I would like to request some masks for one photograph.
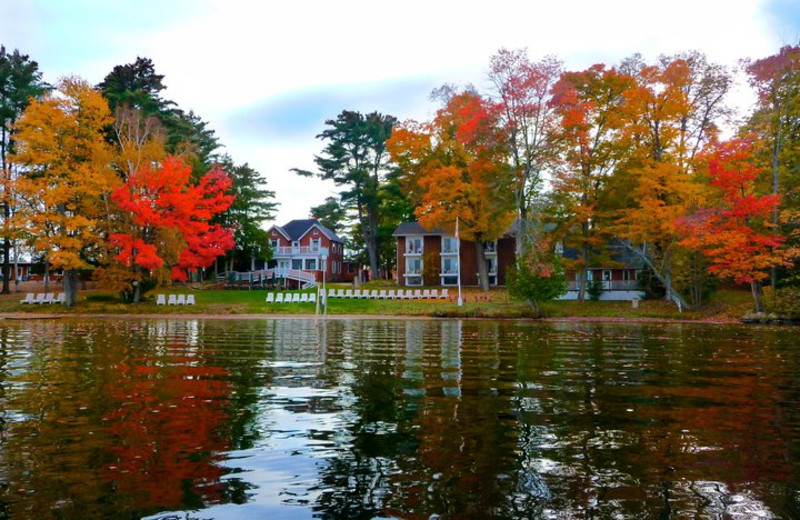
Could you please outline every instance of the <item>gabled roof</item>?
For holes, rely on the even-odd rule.
[[[423,227],[418,222],[414,221],[415,222],[409,222],[401,223],[392,234],[392,236],[421,235],[451,235],[455,234],[440,227],[429,229]],[[508,237],[516,235],[518,225],[515,221],[501,237]]]
[[[344,242],[334,232],[315,219],[304,219],[302,220],[293,220],[285,224],[282,228],[286,236],[293,241],[298,241],[311,229],[316,226],[319,230],[331,240],[339,242]]]
[[[280,226],[276,225],[274,225],[269,229],[274,229],[276,230],[283,235],[286,239],[291,241],[292,240],[288,233]]]
[[[427,229],[421,226],[418,222],[414,221],[415,222],[409,222],[401,223],[392,234],[394,236],[438,234],[448,234],[446,231],[440,228]]]

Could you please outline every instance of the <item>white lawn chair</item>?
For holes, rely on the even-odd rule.
[[[345,298],[353,298],[353,290],[352,290],[349,289],[345,291]]]
[[[167,304],[170,305],[176,305],[177,300],[175,294],[169,294]]]
[[[431,291],[431,298],[436,299],[439,297],[438,293],[438,289],[434,289],[432,290]]]
[[[387,292],[386,290],[382,290],[379,292],[378,299],[387,299]]]
[[[379,294],[377,290],[372,290],[369,297],[372,299],[377,299],[379,298]]]
[[[35,304],[42,304],[47,303],[46,300],[46,294],[44,293],[38,293],[36,296]]]
[[[43,303],[48,304],[56,304],[55,293],[46,293],[45,299]]]
[[[293,293],[291,302],[294,303],[299,303],[300,301],[300,294],[298,293]]]
[[[65,304],[66,300],[66,296],[64,292],[61,292],[57,294],[55,303],[61,304]]]
[[[163,294],[158,294],[157,297],[156,301],[156,305],[166,305],[166,296]]]
[[[177,300],[176,304],[179,305],[185,305],[186,303],[186,295],[184,294],[180,294],[178,295],[177,296]]]
[[[354,290],[352,294],[352,297],[353,299],[357,299],[361,298],[361,290]]]
[[[195,297],[193,294],[189,294],[186,298],[186,305],[195,305]]]
[[[425,289],[422,293],[422,298],[425,299],[430,299],[431,297],[431,292],[429,289]]]
[[[336,295],[337,298],[343,298],[345,297],[345,293],[343,289],[338,289]]]
[[[20,301],[21,304],[34,304],[36,300],[35,299],[36,297],[34,293],[27,293],[25,298],[21,300]]]
[[[270,293],[267,294],[265,302],[268,303],[274,303],[275,301],[275,294],[270,292]]]
[[[308,302],[312,303],[316,303],[316,293],[310,293],[308,297]],[[324,296],[324,293],[321,295]]]
[[[449,299],[449,290],[445,288],[445,289],[442,290],[441,298],[444,299]]]
[[[335,296],[336,298],[336,290],[331,288],[328,292],[328,297],[334,298]]]
[[[275,300],[275,303],[283,303],[284,299],[284,294],[282,293],[277,293]]]
[[[422,297],[422,291],[420,290],[415,290],[412,297],[414,299],[421,299]]]
[[[387,294],[387,298],[390,299],[394,299],[396,298],[396,294],[395,290],[389,290]]]
[[[300,297],[300,303],[307,303],[308,301],[308,293],[302,293]]]

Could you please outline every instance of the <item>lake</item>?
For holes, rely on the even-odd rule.
[[[112,318],[0,321],[0,519],[303,519],[411,519],[800,518],[800,329],[674,324],[619,324],[515,321],[291,319],[235,320]]]

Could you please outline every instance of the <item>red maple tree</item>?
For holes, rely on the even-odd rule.
[[[731,278],[737,283],[751,283],[757,311],[761,310],[759,283],[768,277],[768,269],[786,262],[788,253],[783,247],[785,237],[773,234],[770,216],[781,200],[778,194],[758,195],[755,190],[756,181],[762,170],[752,165],[752,143],[746,139],[735,139],[728,142],[719,144],[709,157],[707,163],[711,186],[716,189],[716,196],[709,199],[709,205],[689,216],[678,220],[676,224],[684,234],[683,245],[701,252],[709,261],[708,272],[720,278]]]
[[[226,193],[233,183],[227,174],[218,167],[212,168],[195,186],[190,182],[191,168],[178,158],[170,156],[157,168],[141,168],[128,178],[124,185],[115,190],[111,197],[129,217],[131,225],[128,233],[117,233],[111,236],[112,243],[120,249],[116,259],[128,266],[150,270],[162,267],[165,262],[157,247],[156,238],[158,229],[171,229],[178,233],[185,243],[178,255],[177,264],[172,266],[172,278],[176,280],[187,280],[186,271],[207,266],[234,246],[232,231],[210,222],[214,216],[226,210],[232,203],[235,197]]]

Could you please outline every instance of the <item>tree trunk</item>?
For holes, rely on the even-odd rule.
[[[529,299],[525,301],[533,310],[535,315],[538,319],[541,315],[539,304],[536,300]]]
[[[782,125],[783,119],[779,117],[776,139],[773,149],[772,158],[772,190],[773,194],[778,195],[779,189],[779,166],[780,152],[782,145]],[[777,206],[772,210],[773,237],[777,237],[778,233],[778,220],[779,210]],[[777,279],[777,268],[773,265],[770,270],[770,282],[772,287],[775,288]]]
[[[50,278],[49,274],[50,268],[50,262],[46,260],[45,259],[44,266],[44,273],[43,277],[44,283],[44,291],[49,293],[50,289]]]
[[[644,251],[634,247],[626,242],[625,248],[630,251],[640,257],[640,258],[653,272],[656,277],[664,286],[668,294],[672,295],[671,301],[675,302],[679,309],[686,308],[691,308],[684,299],[672,286],[671,279],[666,279],[659,269],[658,270]]]
[[[474,242],[478,267],[478,280],[481,290],[488,292],[489,288],[488,270],[487,268],[485,250],[483,241],[476,239]]]
[[[7,233],[9,232],[10,206],[10,198],[9,189],[11,177],[11,171],[6,159],[6,129],[5,125],[0,124],[2,128],[2,136],[0,136],[0,157],[2,158],[1,171],[4,182],[3,193],[3,206],[4,230],[6,234],[3,240],[3,253],[2,274],[3,278],[2,287],[2,294],[10,294],[10,239]]]
[[[76,306],[77,300],[79,271],[74,269],[64,271],[64,284],[65,300],[64,305],[71,307]]]
[[[132,303],[136,304],[140,302],[141,294],[141,284],[139,281],[141,270],[141,266],[137,264],[134,264],[134,272],[135,276],[134,287],[134,291],[132,301]]]
[[[17,245],[15,240],[13,245],[14,253],[14,274],[15,288],[16,292],[19,292],[20,275],[19,264],[19,253]]]
[[[582,268],[576,272],[578,286],[578,290],[577,301],[585,301],[586,283],[586,275],[587,271],[586,268]]]
[[[754,300],[755,308],[756,312],[763,312],[764,310],[762,299],[761,283],[753,281],[755,282],[751,282],[751,292],[753,296]]]

